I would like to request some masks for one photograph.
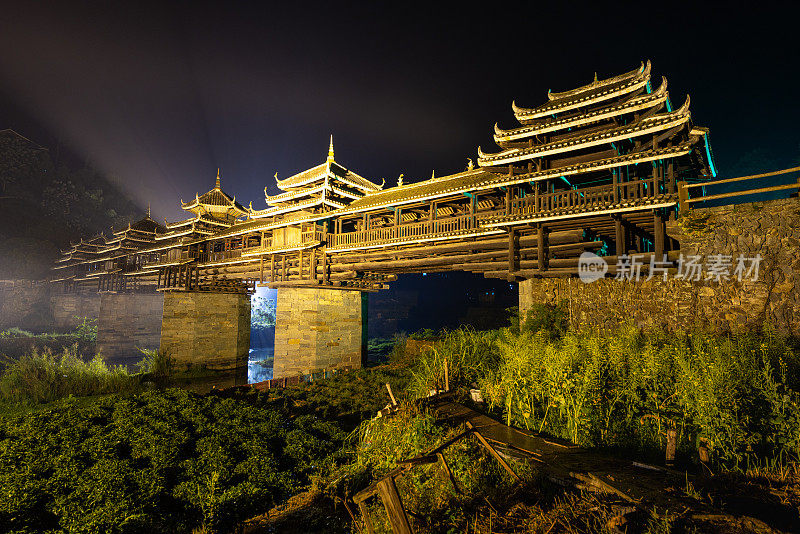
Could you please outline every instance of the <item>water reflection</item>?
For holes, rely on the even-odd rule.
[[[255,383],[271,379],[273,375],[274,346],[264,346],[266,347],[251,348],[249,352],[247,380],[248,383]]]

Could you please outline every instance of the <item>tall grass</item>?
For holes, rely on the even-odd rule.
[[[78,354],[77,344],[56,355],[48,349],[40,350],[36,349],[14,361],[10,361],[0,380],[0,400],[10,403],[46,403],[69,395],[81,396],[132,391],[139,386],[139,378],[130,374],[121,366],[108,367],[99,355],[87,362],[82,360]]]
[[[759,334],[716,335],[702,332],[675,333],[644,332],[631,325],[608,332],[556,332],[541,327],[538,331],[505,329],[493,332],[451,331],[430,351],[421,355],[414,369],[413,393],[419,395],[441,382],[445,358],[448,363],[451,384],[479,383],[491,410],[500,413],[509,424],[565,438],[585,446],[626,448],[648,455],[662,455],[667,429],[678,429],[679,451],[686,458],[702,440],[711,446],[716,462],[729,468],[745,468],[748,464],[768,458],[783,461],[800,457],[800,360],[784,341],[768,329]]]

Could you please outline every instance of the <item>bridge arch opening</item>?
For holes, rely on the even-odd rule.
[[[433,273],[425,272],[399,275],[397,280],[391,283],[390,288],[369,294],[368,349],[368,362],[373,363],[382,362],[391,349],[394,336],[398,334],[411,334],[426,331],[434,335],[444,329],[452,329],[465,325],[481,330],[498,328],[509,325],[507,309],[518,306],[518,283],[495,279],[487,279],[480,275],[467,272],[454,271]]]
[[[252,383],[267,380],[273,378],[273,368],[275,341],[275,326],[277,295],[277,290],[264,287],[258,287],[251,297],[251,325],[250,344],[248,360],[248,382]]]

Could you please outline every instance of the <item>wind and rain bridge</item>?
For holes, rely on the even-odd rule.
[[[148,216],[110,235],[97,235],[74,244],[57,262],[54,279],[66,300],[100,292],[99,332],[101,347],[106,336],[111,353],[130,339],[156,336],[161,347],[180,363],[222,368],[246,364],[249,345],[250,295],[259,284],[278,289],[274,376],[287,376],[322,368],[361,366],[365,343],[366,293],[386,288],[401,273],[464,271],[520,283],[520,294],[530,279],[577,276],[580,255],[588,250],[606,259],[613,275],[618,255],[640,254],[646,267],[650,258],[672,264],[680,244],[665,233],[665,225],[704,192],[700,185],[716,177],[706,128],[692,124],[688,95],[679,106],[672,105],[665,77],[653,83],[649,60],[633,71],[563,92],[548,92],[545,104],[530,108],[512,105],[516,126],[506,130],[494,125],[495,149],[469,161],[464,172],[405,184],[401,178],[392,187],[363,177],[336,161],[332,140],[324,162],[284,179],[275,178],[281,194],[266,195],[266,209],[247,208],[222,189],[219,171],[212,189],[180,205],[189,217],[162,225]]]

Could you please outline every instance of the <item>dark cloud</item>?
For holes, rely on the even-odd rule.
[[[711,127],[713,144],[723,173],[731,169],[744,153],[757,147],[770,152],[771,162],[796,161],[800,114],[797,99],[798,63],[791,8],[788,4],[735,11],[712,5],[673,5],[661,10],[643,3],[553,7],[540,3],[486,5],[478,11],[459,6],[374,3],[347,11],[337,3],[245,6],[226,3],[89,3],[49,6],[28,2],[4,6],[0,37],[0,126],[20,129],[47,142],[57,139],[114,176],[143,206],[151,199],[155,212],[177,218],[177,202],[211,186],[218,166],[223,168],[223,186],[246,202],[263,207],[263,186],[273,187],[272,174],[285,176],[318,163],[325,157],[329,133],[335,136],[337,160],[370,178],[392,180],[400,173],[416,178],[460,170],[479,144],[488,148],[492,123],[511,124],[510,100],[526,105],[541,104],[549,87],[556,91],[588,82],[596,70],[601,77],[632,69],[641,59],[652,58],[656,75],[666,74],[675,102],[691,92],[694,121]]]

